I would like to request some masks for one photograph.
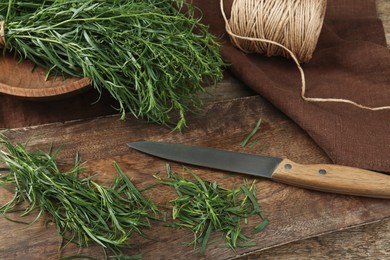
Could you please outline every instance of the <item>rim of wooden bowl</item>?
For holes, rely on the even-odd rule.
[[[35,66],[31,61],[24,61],[20,62],[10,55],[0,56],[0,73],[5,73],[0,76],[0,94],[4,94],[21,98],[35,100],[56,98],[73,95],[85,90],[88,90],[91,86],[91,80],[87,78],[68,77],[58,76],[51,76],[46,80],[46,73],[45,69]]]
[[[25,88],[18,86],[11,86],[0,82],[0,93],[21,98],[34,99],[57,97],[79,92],[85,90],[91,86],[91,81],[87,78],[76,79],[71,81],[65,82],[61,85],[51,87],[39,88]]]

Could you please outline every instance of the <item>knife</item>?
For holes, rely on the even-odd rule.
[[[390,176],[385,174],[346,166],[327,164],[317,164],[305,165],[296,163],[288,159],[268,156],[209,148],[182,144],[162,142],[141,141],[128,143],[128,146],[141,152],[172,161],[231,172],[267,178],[279,182],[298,187],[326,192],[367,197],[390,199]]]

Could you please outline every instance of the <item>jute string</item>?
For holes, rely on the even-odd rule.
[[[314,102],[328,102],[347,103],[363,109],[376,111],[390,109],[390,106],[372,107],[362,105],[348,99],[330,98],[318,98],[306,97],[306,86],[305,75],[300,63],[303,62],[309,62],[316,47],[318,38],[322,28],[326,7],[326,0],[233,0],[231,11],[230,19],[227,18],[224,9],[224,1],[220,0],[220,4],[221,12],[225,21],[226,30],[229,35],[233,45],[247,53],[260,53],[269,56],[282,56],[290,58],[294,61],[300,73],[301,79],[301,96],[305,101]]]
[[[0,48],[3,48],[5,44],[5,25],[4,21],[0,21]]]

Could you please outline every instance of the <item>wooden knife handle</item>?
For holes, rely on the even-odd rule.
[[[375,172],[351,167],[337,165],[325,164],[304,165],[293,162],[287,159],[284,159],[275,170],[272,176],[272,179],[280,182],[299,187],[326,192],[360,196],[369,197],[390,199],[390,176],[385,174]]]

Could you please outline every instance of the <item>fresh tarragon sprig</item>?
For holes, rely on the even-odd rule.
[[[186,114],[201,107],[202,102],[198,96],[199,92],[205,91],[204,86],[214,84],[222,78],[222,67],[224,63],[219,52],[219,46],[215,38],[194,14],[192,7],[183,0],[46,0],[42,1],[26,0],[9,0],[0,3],[0,20],[5,20],[5,40],[4,53],[13,52],[19,59],[27,59],[47,69],[48,74],[64,74],[91,79],[93,85],[99,92],[106,91],[118,102],[118,107],[123,120],[127,112],[131,112],[134,116],[181,129],[186,126]]]

